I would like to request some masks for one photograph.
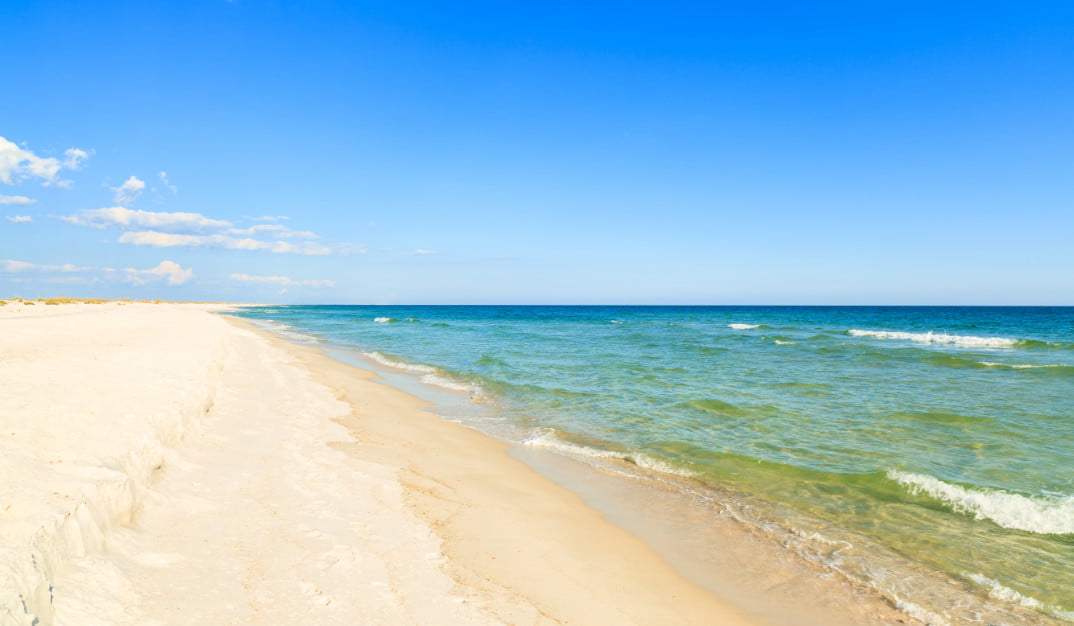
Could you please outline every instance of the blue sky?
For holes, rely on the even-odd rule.
[[[0,56],[6,60],[0,117],[0,296],[82,296],[317,303],[1074,304],[1074,3],[882,3],[274,2],[193,0],[186,2],[0,2]]]

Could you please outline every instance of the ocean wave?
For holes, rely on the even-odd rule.
[[[924,343],[932,343],[979,347],[1010,347],[1020,344],[1021,340],[998,337],[984,337],[953,335],[945,333],[939,334],[930,331],[926,333],[913,333],[897,331],[880,331],[849,329],[846,334],[857,337],[872,337],[882,339],[888,339],[907,340]]]
[[[472,397],[481,396],[481,389],[478,385],[459,381],[437,374],[424,374],[420,379],[423,383],[455,391],[463,392],[468,394]]]
[[[990,598],[1020,606],[1026,608],[1046,613],[1067,621],[1074,621],[1074,612],[1066,611],[1059,607],[1046,604],[1038,599],[1027,596],[996,581],[980,574],[964,573],[967,577],[975,583],[986,589]]]
[[[729,328],[737,330],[745,330],[758,328],[762,325],[758,324],[730,323],[732,324],[728,324]]]
[[[959,513],[972,516],[976,519],[987,519],[1005,528],[1022,530],[1040,534],[1074,534],[1074,496],[1028,496],[995,489],[972,489],[945,482],[930,476],[890,470],[887,474],[888,478],[907,488],[911,494],[924,494],[940,501]]]
[[[381,365],[419,375],[422,383],[447,389],[467,393],[473,398],[483,396],[483,390],[479,385],[456,380],[444,374],[441,369],[427,365],[410,363],[392,358],[378,352],[362,352],[363,355]]]
[[[440,373],[438,369],[431,366],[411,363],[394,359],[379,352],[361,352],[364,356],[382,365],[393,368],[411,372],[411,373],[430,374],[435,374]]]
[[[596,459],[607,459],[624,461],[652,471],[689,478],[697,475],[692,472],[675,466],[665,461],[641,453],[629,453],[596,448],[572,443],[563,440],[556,436],[554,429],[548,428],[538,428],[528,437],[522,440],[522,444],[526,446],[547,449],[570,455],[586,457]]]
[[[946,617],[907,600],[899,594],[891,590],[883,589],[873,583],[873,588],[889,599],[894,605],[899,610],[911,617],[929,626],[950,626],[951,622]]]
[[[696,399],[683,402],[673,405],[677,408],[684,408],[695,409],[714,414],[724,416],[736,416],[748,415],[750,411],[718,399],[708,398],[710,399]]]
[[[267,319],[261,320],[254,320],[254,324],[259,324],[270,329],[280,331],[286,331],[294,329],[291,325],[273,320]]]
[[[394,318],[388,317],[376,317],[373,321],[377,323],[393,323],[399,321]]]
[[[1011,364],[983,361],[979,361],[980,365],[991,368],[1004,368],[1021,370],[1032,369],[1045,369],[1057,371],[1067,371],[1074,372],[1074,366],[1062,364]]]
[[[948,353],[931,351],[930,353],[922,355],[918,358],[927,362],[947,367],[967,369],[987,370],[992,369],[1003,370],[1035,371],[1041,374],[1045,373],[1058,375],[1065,374],[1074,374],[1074,365],[1060,364],[1041,364],[1007,363],[987,361],[980,361],[973,358],[967,358]]]
[[[323,343],[319,338],[296,332],[293,326],[273,320],[261,319],[251,319],[254,324],[272,332],[285,337],[294,341],[311,344]]]
[[[777,345],[795,345],[796,343],[797,342],[778,340],[778,339],[773,342]]]

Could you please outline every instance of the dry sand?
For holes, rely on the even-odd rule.
[[[132,304],[0,307],[0,624],[175,624],[206,623],[323,624],[540,623],[737,624],[751,621],[737,609],[684,580],[643,542],[605,520],[576,496],[506,454],[507,445],[427,413],[418,399],[372,380],[372,374],[255,330],[244,323],[209,314],[210,305]]]

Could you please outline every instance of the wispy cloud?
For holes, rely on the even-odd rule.
[[[127,230],[117,239],[117,243],[157,247],[189,247],[274,252],[272,253],[307,255],[345,255],[366,253],[366,247],[347,243],[339,243],[328,245],[313,241],[320,238],[312,231],[299,231],[277,223],[257,224],[243,228],[235,227],[230,221],[214,219],[198,213],[143,211],[117,206],[107,208],[83,210],[73,215],[58,217],[63,221],[77,225],[102,229]]]
[[[188,247],[215,248],[237,250],[261,250],[273,252],[306,255],[329,255],[334,251],[326,246],[310,242],[296,244],[284,241],[266,241],[249,238],[238,238],[220,234],[206,235],[196,235],[178,234],[153,231],[134,231],[124,233],[117,239],[119,243],[157,247]]]
[[[0,205],[27,205],[35,203],[37,200],[22,196],[12,196],[0,195]]]
[[[32,273],[42,275],[45,282],[56,283],[74,283],[91,284],[107,280],[123,282],[138,286],[160,282],[173,286],[181,285],[191,280],[194,276],[193,271],[169,260],[164,260],[155,267],[143,270],[132,268],[123,269],[88,267],[71,264],[51,265],[34,263],[16,260],[0,260],[0,274],[23,274]]]
[[[291,278],[283,276],[263,276],[233,273],[229,278],[242,282],[274,285],[283,287],[302,286],[319,288],[326,287],[335,287],[335,281],[329,280],[295,280]]]
[[[123,281],[138,286],[155,282],[164,281],[171,286],[181,285],[192,279],[194,275],[192,270],[188,268],[183,268],[178,264],[168,260],[164,260],[154,268],[143,270],[128,268],[123,271]]]
[[[65,151],[65,157],[62,163],[62,169],[76,170],[81,168],[82,162],[88,158],[89,154],[85,151],[75,148],[71,148]]]
[[[432,250],[420,249],[416,249],[416,250],[400,253],[407,256],[417,256],[426,255],[437,254],[437,252]]]
[[[17,216],[7,216],[6,218],[9,222],[16,223],[28,223],[32,222],[32,216],[21,216],[15,215]]]
[[[119,206],[115,207],[83,210],[74,215],[60,218],[69,223],[96,228],[149,229],[173,233],[203,233],[216,231],[231,227],[231,222],[212,219],[197,213],[175,212],[153,212],[141,210],[134,210]]]
[[[318,235],[310,231],[297,231],[281,224],[259,224],[241,229],[235,228],[225,231],[225,234],[245,236],[255,236],[261,234],[266,234],[277,237],[284,238],[317,239]]]
[[[48,272],[52,273],[59,272],[69,273],[70,272],[88,272],[93,271],[97,268],[79,266],[71,264],[51,265],[44,265],[15,260],[0,260],[0,272],[9,273],[38,272]]]
[[[146,186],[145,182],[132,175],[123,183],[119,186],[111,189],[115,192],[114,200],[117,204],[124,205],[128,205],[134,202],[141,194]]]
[[[165,188],[169,190],[175,195],[178,191],[178,187],[171,183],[166,172],[161,170],[158,174],[158,177]]]
[[[88,152],[75,148],[67,149],[62,160],[52,157],[41,157],[26,149],[21,148],[4,137],[0,137],[0,183],[11,185],[29,178],[41,179],[43,184],[48,186],[69,187],[71,182],[57,177],[61,170],[77,170],[88,156]]]

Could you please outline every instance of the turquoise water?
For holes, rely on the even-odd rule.
[[[525,444],[595,459],[618,457],[654,473],[684,476],[747,495],[825,531],[826,541],[869,545],[905,560],[909,566],[941,573],[981,595],[1063,619],[1074,618],[1074,308],[840,307],[465,307],[288,306],[246,309],[240,314],[316,337],[421,375],[427,383],[468,390]],[[911,586],[900,590],[901,598],[935,616],[952,616],[942,599],[904,597],[921,591]],[[869,579],[883,568],[864,565],[849,574]]]

